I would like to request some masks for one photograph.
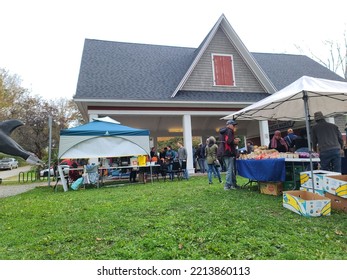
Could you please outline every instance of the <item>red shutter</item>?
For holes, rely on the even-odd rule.
[[[214,55],[213,60],[214,58],[214,63],[215,85],[225,85],[230,86],[234,85],[233,75],[232,68],[232,63],[231,56],[224,56]]]

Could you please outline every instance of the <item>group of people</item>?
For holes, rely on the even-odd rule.
[[[238,151],[238,146],[240,139],[235,136],[237,122],[233,120],[228,120],[225,127],[221,128],[219,131],[219,138],[218,145],[215,136],[210,136],[206,141],[206,145],[199,144],[199,146],[195,153],[201,172],[204,173],[206,168],[205,167],[205,162],[207,166],[208,183],[211,184],[213,183],[213,175],[217,178],[220,183],[223,183],[220,172],[223,167],[226,172],[226,179],[224,185],[224,190],[230,190],[238,188],[236,181],[236,159]]]
[[[221,176],[221,170],[226,171],[226,176],[224,186],[224,190],[230,190],[238,188],[236,180],[236,159],[238,155],[238,146],[241,140],[235,134],[237,127],[237,122],[234,120],[228,120],[225,127],[219,130],[218,144],[214,136],[210,136],[206,141],[205,146],[201,143],[198,148],[194,153],[194,155],[200,168],[201,173],[207,172],[209,185],[213,183],[213,175],[217,178],[220,183],[223,183]],[[330,171],[341,172],[341,151],[344,145],[342,135],[337,126],[326,121],[321,111],[314,114],[314,119],[316,123],[312,128],[311,133],[312,151],[319,152],[321,169]],[[305,129],[300,130],[299,136],[295,134],[292,128],[288,128],[286,137],[282,137],[279,130],[275,132],[268,146],[271,149],[275,149],[280,152],[309,152],[307,134]],[[177,143],[178,150],[174,151],[171,146],[166,147],[159,155],[162,161],[166,163],[171,179],[173,179],[171,171],[173,161],[179,161],[181,165],[187,161],[187,151],[181,142]],[[247,141],[247,147],[246,152],[250,154],[253,150],[253,145],[252,141]],[[184,178],[188,179],[188,170],[185,168]]]
[[[341,172],[341,157],[343,153],[344,144],[342,135],[337,125],[327,122],[322,113],[319,111],[314,113],[315,126],[314,124],[311,131],[311,139],[313,152],[319,153],[320,161],[320,169],[337,172]],[[220,129],[219,142],[219,146],[215,145],[215,140],[213,136],[208,139],[209,144],[206,148],[206,155],[208,155],[208,175],[209,183],[212,183],[212,173],[216,173],[220,182],[222,181],[215,164],[216,159],[220,159],[226,164],[226,181],[223,189],[228,190],[238,188],[236,181],[236,160],[238,153],[238,145],[240,141],[235,135],[237,124],[236,120],[228,120],[226,127]],[[269,144],[269,148],[273,148],[281,152],[309,152],[307,134],[305,129],[300,130],[299,136],[295,134],[292,128],[287,130],[287,135],[283,138],[280,131],[276,131]],[[247,141],[247,152],[253,151],[253,142]],[[346,133],[347,131],[347,123],[346,125]]]
[[[166,170],[168,174],[170,179],[172,180],[174,179],[174,175],[173,168],[175,162],[178,162],[181,169],[182,169],[183,173],[183,178],[188,180],[189,179],[189,175],[186,164],[187,164],[187,155],[188,157],[187,151],[182,142],[178,142],[177,145],[178,148],[177,151],[173,149],[171,145],[169,145],[162,150],[159,154],[160,163],[165,170]],[[153,157],[154,153],[153,156],[151,151],[151,157]]]
[[[311,133],[312,150],[319,153],[321,169],[337,172],[341,172],[341,157],[344,145],[342,135],[339,129],[335,124],[327,122],[322,113],[319,111],[314,113],[314,119],[316,123],[312,128]],[[282,137],[280,131],[276,131],[269,144],[269,148],[278,150],[280,152],[309,152],[307,136],[305,129],[301,130],[299,135],[295,135],[291,127],[287,132],[287,136]]]

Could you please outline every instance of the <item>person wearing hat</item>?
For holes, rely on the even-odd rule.
[[[327,122],[324,117],[321,111],[319,111],[314,113],[314,119],[316,123],[312,129],[312,148],[316,153],[319,149],[320,161],[321,169],[331,171],[337,172],[341,172],[341,151],[343,148],[343,140],[342,135],[338,127],[334,124]]]
[[[225,191],[226,190],[236,189],[238,187],[236,181],[236,161],[235,159],[237,155],[237,146],[241,140],[235,137],[235,134],[237,122],[234,120],[228,120],[226,123],[226,127],[220,129],[220,134],[219,136],[220,144],[219,148],[221,152],[223,160],[226,166],[226,181],[224,187]]]

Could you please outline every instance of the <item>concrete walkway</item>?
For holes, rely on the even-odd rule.
[[[30,183],[28,182],[27,184],[15,185],[6,185],[0,184],[0,198],[12,196],[29,191],[29,190],[33,189],[38,186],[44,186],[49,184],[46,182],[38,182]],[[8,178],[15,176],[18,176],[20,172],[25,172],[30,170],[32,166],[23,166],[25,167],[20,167],[17,169],[0,171],[0,178],[4,180],[5,181],[7,177]]]

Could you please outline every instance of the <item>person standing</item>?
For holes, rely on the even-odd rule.
[[[208,178],[209,184],[212,184],[212,173],[216,174],[218,178],[220,183],[222,183],[222,181],[220,173],[219,168],[216,167],[215,162],[217,159],[217,154],[218,146],[216,143],[216,139],[212,136],[211,136],[207,139],[209,139],[208,143],[209,143],[206,147],[206,156],[208,168]]]
[[[341,172],[341,151],[343,148],[343,140],[342,135],[338,128],[335,124],[330,123],[325,120],[323,115],[321,111],[319,111],[314,113],[314,119],[316,122],[312,129],[312,147],[315,152],[319,152],[321,169],[331,171],[337,172]]]
[[[204,148],[202,143],[200,143],[196,151],[196,155],[195,153],[197,160],[200,169],[200,173],[205,173],[205,165],[204,160],[205,162],[204,152]]]
[[[289,151],[293,151],[294,149],[294,143],[293,143],[294,141],[298,136],[294,134],[293,130],[294,129],[290,128],[287,130],[287,134],[284,138],[285,142],[286,141],[288,148]]]
[[[174,149],[173,151],[171,145],[167,146],[167,149],[165,157],[165,161],[167,165],[167,169],[169,174],[170,179],[172,180],[174,179],[174,175],[172,171],[173,171],[173,163],[175,159],[176,155]]]
[[[308,145],[307,134],[306,129],[301,129],[298,137],[295,138],[293,142],[294,144],[294,148],[295,152],[309,152]]]
[[[237,122],[233,120],[228,120],[225,127],[220,129],[220,137],[219,135],[221,149],[223,152],[223,159],[226,166],[226,181],[223,189],[227,190],[236,189],[237,185],[236,180],[236,163],[235,159],[237,154],[236,148],[240,141],[240,139],[235,137],[235,134]]]
[[[285,153],[289,151],[288,146],[283,137],[282,139],[281,132],[278,130],[276,130],[269,144],[269,149],[274,149],[278,151],[278,152],[282,152]]]
[[[187,167],[187,151],[186,149],[181,142],[179,142],[177,143],[178,149],[178,158],[180,165],[181,169],[185,170],[184,171],[184,173],[183,178],[188,180],[189,178]]]

